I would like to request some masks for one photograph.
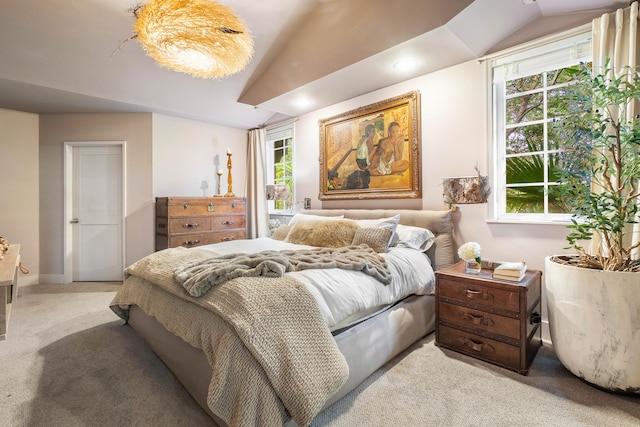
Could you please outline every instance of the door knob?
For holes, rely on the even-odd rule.
[[[70,221],[71,224],[75,224],[79,223],[79,219],[77,218],[75,218]]]

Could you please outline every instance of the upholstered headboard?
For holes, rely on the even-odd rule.
[[[439,211],[417,210],[401,209],[397,210],[389,209],[376,209],[372,210],[362,209],[332,209],[312,210],[303,210],[299,213],[307,214],[329,216],[333,216],[344,215],[345,218],[354,219],[371,219],[391,217],[400,214],[400,218],[399,223],[405,225],[416,226],[428,229],[433,232],[436,237],[434,245],[426,252],[432,263],[434,270],[438,270],[448,266],[455,262],[453,243],[451,219],[451,211]]]

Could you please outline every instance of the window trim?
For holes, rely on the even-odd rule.
[[[291,149],[295,144],[295,128],[294,124],[295,120],[290,120],[266,127],[265,140],[265,182],[268,184],[275,184],[275,179],[273,170],[274,164],[274,143],[277,141],[283,141],[291,137]],[[291,161],[292,171],[291,180],[292,188],[290,205],[288,209],[275,209],[275,201],[267,201],[267,214],[272,215],[287,215],[291,214],[295,205],[295,174],[293,170],[295,163],[295,148]]]
[[[581,45],[587,42],[589,47],[592,41],[591,26],[588,24],[560,34],[535,41],[482,58],[485,63],[485,68],[488,87],[488,92],[487,108],[490,124],[488,128],[489,158],[489,172],[494,190],[489,198],[488,211],[489,217],[487,222],[496,223],[555,224],[567,226],[571,221],[571,214],[518,213],[506,213],[506,161],[504,136],[499,135],[505,128],[506,121],[504,117],[506,96],[502,95],[498,98],[499,87],[494,71],[498,67],[508,67],[519,61],[529,61],[526,72],[521,73],[522,76],[530,75],[543,72],[553,68],[566,66],[582,61],[591,60],[591,49],[588,48],[589,55],[584,56],[585,48]],[[573,43],[578,43],[582,46],[576,50],[578,57],[567,61],[554,60],[552,65],[547,65],[542,60],[538,66],[533,58],[549,58]],[[545,167],[544,174],[544,186],[548,184],[548,172]],[[502,81],[515,77],[504,71],[504,77]],[[543,152],[545,157],[549,155],[548,148],[545,143]],[[548,121],[542,120],[546,129]],[[545,86],[544,94],[545,98],[548,90]]]

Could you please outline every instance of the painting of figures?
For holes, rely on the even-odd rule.
[[[420,186],[419,93],[415,91],[320,121],[320,195],[320,200],[341,199],[404,198],[420,198]]]

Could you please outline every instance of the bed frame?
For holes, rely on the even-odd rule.
[[[335,335],[335,340],[349,367],[349,379],[325,404],[323,409],[327,408],[355,388],[374,372],[416,341],[435,329],[435,300],[433,295],[416,296],[412,295],[385,311]],[[131,306],[128,324],[142,337],[200,405],[204,408],[219,426],[226,426],[224,422],[211,412],[206,403],[206,398],[211,376],[211,369],[204,353],[166,330],[160,323],[137,307]],[[331,210],[306,210],[302,213],[329,216],[341,215],[353,219],[372,219],[389,217],[400,214],[400,224],[424,227],[432,231],[436,237],[435,243],[427,252],[435,271],[454,263],[450,211],[386,210],[335,209]],[[298,425],[291,419],[286,425],[292,427]]]

